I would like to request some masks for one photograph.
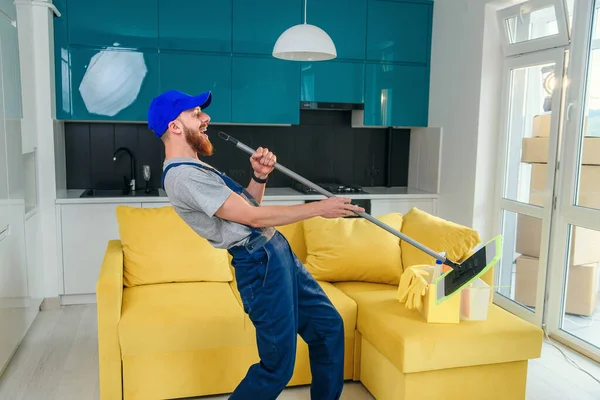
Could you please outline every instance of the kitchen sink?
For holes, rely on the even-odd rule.
[[[80,196],[81,198],[88,197],[155,197],[160,195],[158,189],[150,189],[146,193],[146,189],[140,188],[135,191],[131,191],[123,189],[88,189],[83,192]]]

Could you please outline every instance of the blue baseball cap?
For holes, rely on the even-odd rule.
[[[168,124],[175,119],[181,112],[198,107],[202,109],[206,108],[210,105],[212,98],[212,93],[209,91],[196,96],[192,96],[176,90],[170,90],[161,94],[153,99],[148,110],[148,127],[160,138],[168,128]]]

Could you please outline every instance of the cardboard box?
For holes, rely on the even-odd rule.
[[[532,133],[533,137],[550,137],[551,118],[551,114],[544,114],[542,115],[538,115],[534,116],[533,121]]]
[[[551,121],[551,114],[540,114],[533,117],[532,136],[534,137],[550,137]],[[584,120],[584,136],[587,132],[588,116],[586,116]]]
[[[588,264],[590,265],[574,266],[569,268],[567,277],[566,310],[567,313],[588,316],[592,315],[596,308],[598,300],[598,282],[597,278],[598,270],[598,264]],[[529,307],[536,308],[537,275],[539,266],[539,259],[525,256],[520,256],[516,261],[515,290],[515,301]]]
[[[581,169],[579,180],[579,198],[577,204],[580,206],[600,209],[600,166],[583,165]],[[543,206],[543,193],[546,184],[547,164],[535,163],[531,165],[530,196],[529,203],[534,205]]]
[[[576,266],[600,262],[600,231],[573,226],[571,232],[571,245],[570,264]],[[536,258],[540,258],[540,251],[542,228],[542,220],[540,219],[521,214],[517,215],[517,230],[516,247],[515,251],[520,254]]]
[[[525,163],[548,163],[549,141],[549,137],[533,137],[531,138],[524,138],[522,142],[522,148],[521,161]],[[600,137],[585,137],[583,141],[583,152],[582,163],[585,165],[600,165]]]

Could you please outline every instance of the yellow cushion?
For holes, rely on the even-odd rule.
[[[472,229],[440,218],[427,213],[417,208],[412,208],[408,213],[404,215],[401,232],[407,236],[438,253],[446,252],[446,258],[453,261],[460,261],[470,254],[475,246],[480,243],[480,238],[478,232]],[[402,250],[402,263],[404,268],[408,268],[415,265],[435,265],[435,259],[406,241],[402,240],[400,246]]]
[[[357,328],[365,339],[369,342],[403,373],[408,373],[524,360],[540,357],[543,337],[541,329],[494,305],[490,305],[488,321],[462,321],[457,324],[442,324],[426,323],[417,310],[410,310],[396,300],[397,287],[389,285],[378,285],[358,283],[349,287],[339,284],[334,284],[357,302],[358,309]]]
[[[210,282],[195,282],[140,286],[123,289],[123,309],[119,329],[122,355],[140,355],[150,353],[176,352],[212,348],[244,346],[255,344],[255,333],[252,325],[228,283]],[[351,344],[348,349],[353,348],[353,341],[356,325],[357,307],[354,301],[330,283],[319,282],[322,287],[344,320],[345,335]]]
[[[401,250],[398,237],[386,231],[368,220],[361,218],[345,218],[329,219],[321,217],[316,217],[304,221],[304,232],[307,249],[306,267],[317,280],[332,282],[349,281],[359,281],[398,284],[402,270]],[[376,218],[395,229],[400,230],[403,219],[400,213],[389,213]]]
[[[279,232],[287,239],[293,251],[301,262],[304,263],[306,262],[306,253],[307,253],[305,240],[303,226],[303,220],[295,223],[290,224],[276,227]]]
[[[254,333],[244,328],[247,323],[243,311],[232,292],[228,283],[214,282],[191,282],[154,285],[147,285],[124,289],[123,297],[122,316],[119,325],[119,334],[122,355],[139,355],[151,353],[179,352],[209,348],[232,347],[255,343]]]
[[[117,206],[116,213],[121,241],[123,246],[124,260],[124,286],[129,287],[147,284],[175,282],[195,282],[204,281],[227,282],[232,280],[232,276],[228,261],[226,250],[213,248],[209,242],[198,235],[179,217],[171,206],[159,208],[145,208],[125,206]]]

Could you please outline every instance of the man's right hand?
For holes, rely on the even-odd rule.
[[[354,205],[350,204],[351,200],[347,198],[339,197],[330,197],[319,202],[321,206],[320,216],[327,218],[336,218],[356,215],[357,212],[363,212],[366,210],[364,208]]]

